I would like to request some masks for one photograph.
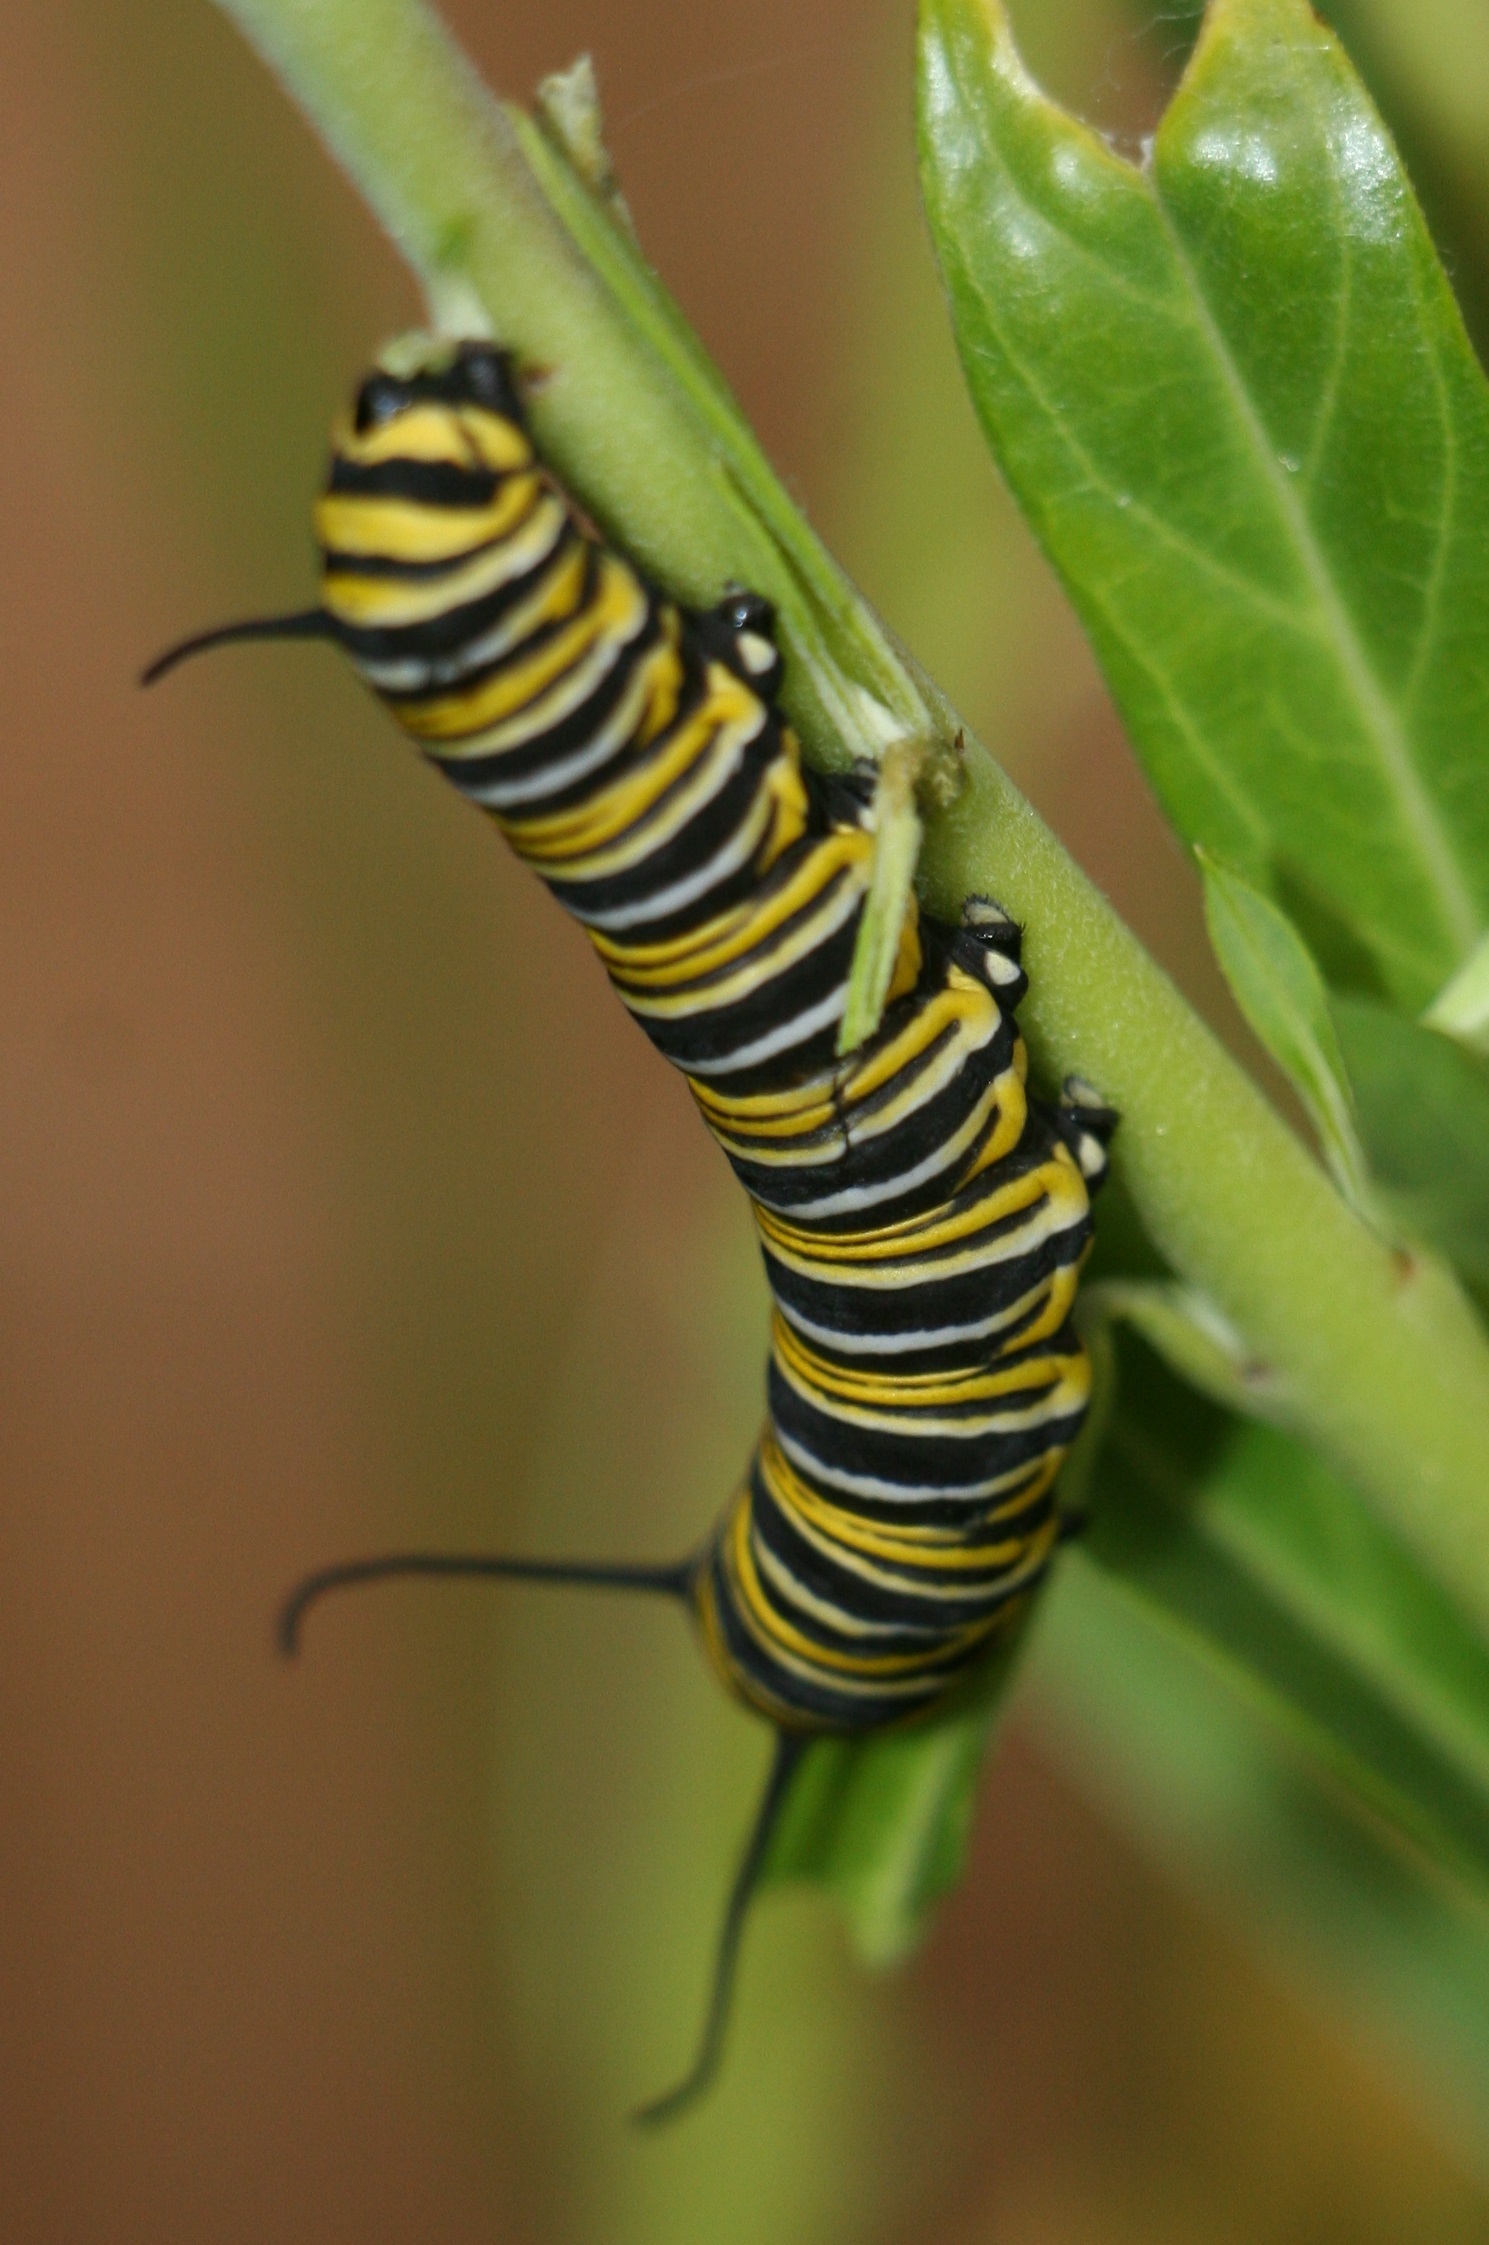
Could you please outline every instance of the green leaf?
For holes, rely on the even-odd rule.
[[[869,887],[850,970],[838,1043],[839,1054],[854,1052],[878,1028],[897,958],[902,931],[913,888],[922,834],[915,798],[915,783],[924,757],[921,743],[900,740],[886,748],[878,772],[870,817],[874,836],[874,855]]]
[[[1084,1287],[1076,1312],[1083,1331],[1089,1333],[1104,1320],[1119,1320],[1136,1330],[1172,1371],[1210,1400],[1242,1416],[1285,1417],[1286,1397],[1270,1367],[1253,1359],[1240,1336],[1212,1303],[1193,1289],[1171,1280],[1102,1280]]]
[[[1461,969],[1438,994],[1422,1016],[1424,1025],[1454,1038],[1472,1051],[1489,1058],[1489,935],[1484,937]]]
[[[1449,1038],[1366,999],[1335,1000],[1334,1017],[1354,1091],[1362,1138],[1385,1205],[1406,1231],[1440,1253],[1480,1290],[1489,1289],[1489,1068]]]
[[[1021,68],[999,0],[923,0],[920,110],[923,184],[966,376],[993,449],[1083,616],[1139,752],[1178,830],[1288,897],[1328,967],[1374,981],[1415,1011],[1459,968],[1489,917],[1489,395],[1392,145],[1339,45],[1302,0],[1216,0],[1146,168],[1134,167],[1044,97]]]
[[[1141,1850],[1188,1887],[1202,1907],[1240,1925],[1267,1957],[1372,2040],[1394,2079],[1412,2081],[1430,2117],[1480,2166],[1489,2152],[1489,1925],[1481,1897],[1438,1875],[1427,1861],[1318,1772],[1292,1739],[1258,1718],[1251,1696],[1095,1567],[1071,1565],[1050,1600],[1028,1671],[1029,1699],[1044,1737]]]
[[[1346,1485],[1300,1443],[1272,1426],[1240,1423],[1181,1385],[1144,1347],[1123,1336],[1118,1401],[1102,1451],[1086,1557],[1162,1628],[1224,1674],[1318,1767],[1431,1859],[1489,1898],[1489,1649]]]
[[[956,1700],[923,1724],[855,1739],[825,1738],[812,1742],[797,1771],[761,1884],[806,1883],[822,1887],[843,1911],[854,1945],[865,1961],[882,1966],[913,1948],[935,1903],[957,1882],[964,1863],[978,1784],[993,1728],[1021,1650],[1023,1631],[1000,1642]]]
[[[1349,1081],[1330,1014],[1326,989],[1307,948],[1280,907],[1202,848],[1198,852],[1203,874],[1206,922],[1214,951],[1241,1011],[1258,1038],[1290,1080],[1308,1112],[1337,1183],[1354,1206],[1364,1214],[1371,1208],[1368,1170],[1355,1125]]]

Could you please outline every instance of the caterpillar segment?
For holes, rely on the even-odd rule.
[[[716,2065],[745,1912],[801,1747],[814,1734],[871,1731],[932,1709],[1036,1592],[1061,1535],[1056,1476],[1086,1410],[1090,1373],[1070,1316],[1116,1115],[1074,1079],[1055,1108],[1031,1098],[1015,1011],[1026,987],[1017,924],[991,899],[972,899],[955,928],[908,909],[879,1030],[846,1059],[836,1046],[874,856],[863,788],[809,773],[776,700],[782,668],[768,602],[741,592],[700,613],[671,600],[587,525],[536,453],[506,353],[475,341],[406,350],[369,374],[334,434],[329,476],[315,513],[322,581],[315,610],[225,627],[173,648],[146,676],[222,641],[280,635],[332,639],[425,757],[499,826],[511,846],[586,929],[618,996],[661,1053],[684,1073],[701,1114],[751,1200],[773,1304],[765,1425],[747,1470],[698,1554],[665,1568],[415,1552],[349,1562],[305,1579],[282,1616],[291,1648],[309,1605],[331,1588],[404,1574],[478,1575],[648,1590],[686,1602],[724,1686],[777,1727],[778,1752],[726,1912],[703,2044],[685,2081],[641,2117],[670,2117],[699,2093]]]

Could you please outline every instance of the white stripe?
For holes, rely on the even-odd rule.
[[[628,906],[601,913],[587,910],[573,893],[582,883],[569,884],[556,875],[554,885],[563,889],[563,904],[585,924],[611,933],[664,919],[687,905],[752,858],[772,815],[770,798],[763,789],[752,799],[746,819],[731,838],[695,873]]]
[[[469,786],[458,777],[458,759],[443,767],[470,800],[490,809],[500,810],[563,791],[620,752],[637,729],[651,688],[647,660],[643,658],[626,693],[597,733],[582,748],[556,763],[540,765],[536,771],[514,779],[489,778],[477,786]]]
[[[1037,1309],[1048,1294],[1055,1274],[1051,1274],[1007,1309],[991,1317],[962,1324],[876,1335],[862,1335],[816,1324],[793,1307],[777,1302],[776,1307],[795,1331],[847,1356],[880,1356],[943,1348],[957,1342],[988,1339]]]
[[[833,1471],[788,1437],[780,1427],[775,1428],[776,1439],[785,1455],[813,1481],[851,1494],[886,1502],[914,1506],[942,1501],[969,1501],[995,1496],[1024,1478],[1030,1479],[1046,1464],[1051,1449],[991,1479],[967,1484],[941,1482],[925,1485],[904,1484]]]
[[[751,1548],[757,1569],[789,1607],[808,1614],[843,1638],[854,1640],[871,1654],[876,1644],[889,1648],[904,1640],[933,1647],[960,1634],[966,1622],[866,1622],[820,1597],[795,1576],[771,1549],[752,1521]],[[931,1587],[905,1583],[898,1575],[876,1575],[876,1584],[896,1595],[924,1595],[930,1605],[938,1595]]]
[[[389,693],[431,691],[448,688],[517,647],[544,618],[543,612],[553,590],[546,580],[480,636],[442,656],[387,662],[361,660],[356,664],[361,676],[373,689]],[[560,517],[548,546],[551,552],[564,525]],[[577,611],[557,621],[568,623]]]
[[[782,1214],[802,1220],[869,1208],[909,1191],[960,1160],[986,1127],[991,1107],[997,1104],[997,1085],[993,1085],[953,1137],[945,1141],[920,1163],[875,1185],[856,1188],[780,1210]],[[848,1115],[849,1147],[853,1146],[853,1117]],[[767,1205],[773,1205],[765,1193],[755,1195]]]
[[[754,946],[722,967],[710,969],[673,991],[656,996],[626,988],[625,999],[632,1012],[645,1023],[684,1024],[714,1015],[723,1016],[743,1002],[749,1002],[812,959],[829,937],[838,932],[861,906],[864,890],[862,882],[846,883],[838,876],[809,903],[807,915],[756,937]]]
[[[1079,1207],[1063,1206],[1057,1195],[1047,1192],[1043,1200],[1026,1209],[1019,1229],[999,1233],[991,1222],[950,1245],[927,1242],[925,1234],[943,1218],[944,1210],[932,1210],[922,1217],[906,1220],[921,1226],[918,1235],[900,1234],[879,1260],[860,1264],[834,1263],[827,1252],[835,1243],[832,1235],[791,1248],[771,1239],[762,1226],[762,1246],[783,1266],[819,1285],[862,1293],[901,1294],[956,1279],[990,1273],[1025,1260],[1050,1239],[1076,1229],[1084,1219],[1088,1203],[1083,1199]],[[1080,1178],[1072,1163],[1071,1175]]]
[[[605,631],[579,658],[513,714],[473,733],[448,736],[435,743],[420,736],[421,745],[442,763],[455,764],[530,745],[587,702],[648,623],[649,606],[639,582],[633,579],[634,602],[631,615],[612,631]]]
[[[688,1073],[698,1076],[713,1076],[734,1072],[775,1056],[808,1038],[841,1016],[846,1000],[846,984],[840,984],[816,1005],[807,1009],[776,1029],[735,1050],[724,1059],[705,1062],[689,1061]]]

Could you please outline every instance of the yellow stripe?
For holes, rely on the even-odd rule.
[[[807,1137],[831,1124],[840,1128],[841,1119],[834,1095],[835,1073],[829,1071],[780,1093],[760,1095],[731,1095],[710,1086],[708,1082],[688,1077],[689,1086],[711,1130],[722,1142],[738,1142],[748,1154],[755,1140],[788,1140]]]
[[[841,1120],[831,1100],[814,1098],[811,1104],[803,1104],[801,1116],[770,1126],[769,1133],[759,1132],[744,1136],[729,1132],[705,1111],[704,1118],[717,1143],[729,1154],[765,1167],[787,1168],[799,1163],[817,1167],[842,1160],[847,1146]],[[687,1079],[697,1097],[695,1079]],[[815,1094],[816,1083],[805,1088]]]
[[[886,1008],[912,993],[918,983],[924,962],[918,901],[912,892],[907,902],[901,928],[895,965],[882,1002]]]
[[[1036,1434],[1080,1410],[1090,1392],[1083,1359],[1071,1361],[1069,1375],[1047,1391],[1036,1394],[1017,1390],[1002,1398],[990,1398],[976,1418],[966,1414],[937,1418],[930,1411],[897,1406],[891,1402],[876,1410],[867,1404],[838,1401],[829,1407],[831,1423],[836,1429],[918,1441],[936,1439],[966,1444],[985,1439],[1003,1439],[1016,1434]],[[795,1381],[789,1381],[809,1402],[817,1399]]]
[[[999,1119],[967,1173],[965,1183],[1005,1159],[1017,1148],[1023,1137],[1027,1121],[1027,1101],[1023,1080],[1016,1069],[1011,1068],[995,1079],[993,1087],[998,1103]]]
[[[779,735],[783,754],[771,766],[770,788],[776,806],[772,834],[757,863],[756,872],[762,879],[775,865],[783,853],[796,844],[807,831],[809,803],[805,785],[801,775],[801,752],[796,736],[790,727],[781,725]]]
[[[1077,1221],[1088,1205],[1084,1181],[1063,1143],[1053,1149],[1050,1158],[1000,1189],[888,1225],[834,1236],[817,1236],[762,1208],[756,1213],[760,1229],[773,1250],[785,1257],[797,1256],[813,1266],[882,1265],[895,1260],[918,1259],[970,1239],[1047,1200]]]
[[[931,1646],[908,1653],[853,1655],[821,1647],[794,1626],[770,1602],[761,1583],[750,1544],[750,1514],[740,1506],[727,1530],[727,1563],[742,1596],[737,1610],[742,1621],[766,1648],[776,1654],[793,1653],[813,1672],[835,1682],[840,1677],[871,1680],[908,1678],[940,1666],[962,1648],[976,1644],[991,1624],[985,1617],[946,1634]]]
[[[721,732],[685,773],[684,781],[622,831],[611,845],[586,851],[549,852],[541,858],[527,850],[524,830],[511,819],[500,820],[513,847],[549,879],[578,882],[593,881],[637,869],[665,848],[698,816],[701,808],[722,790],[741,745],[736,737]],[[768,808],[758,793],[741,814],[739,833],[745,858],[755,846],[768,818]]]
[[[426,400],[406,408],[391,419],[358,434],[348,416],[342,416],[333,432],[333,450],[354,467],[370,467],[405,458],[423,463],[447,462],[465,468],[502,472],[525,466],[533,460],[533,448],[524,430],[505,417],[471,407],[457,408]]]
[[[856,1144],[898,1126],[906,1115],[953,1080],[969,1051],[978,1049],[996,1034],[1002,1017],[988,994],[963,975],[960,988],[948,988],[930,997],[896,1036],[867,1059],[847,1066],[837,1078],[830,1074],[780,1092],[733,1095],[689,1080],[710,1129],[749,1156],[752,1140],[788,1140],[812,1134],[846,1113]],[[929,1084],[920,1074],[910,1076],[902,1092],[869,1115],[855,1116],[852,1111],[920,1062],[948,1028],[956,1033]],[[1013,1101],[1016,1111],[999,1124],[999,1141],[1015,1145],[1022,1134],[1023,1101]],[[998,1078],[1001,1100],[1006,1079]]]
[[[498,545],[425,579],[413,580],[358,574],[356,570],[326,570],[322,580],[323,605],[341,622],[364,628],[392,629],[413,627],[472,603],[538,567],[560,544],[569,519],[560,503],[548,493],[534,509],[526,522]]]
[[[664,941],[632,944],[597,936],[596,947],[614,974],[632,989],[664,988],[712,974],[745,955],[820,896],[845,868],[863,868],[865,887],[872,856],[872,840],[869,836],[847,831],[830,836],[811,852],[786,882],[733,908],[695,929]]]
[[[458,558],[510,535],[540,501],[544,486],[539,474],[533,472],[514,475],[500,486],[489,505],[479,508],[440,507],[419,501],[328,492],[317,501],[314,513],[317,540],[325,550],[354,557],[375,557],[406,564],[433,564]]]
[[[613,665],[608,642],[601,642],[576,668],[559,679],[550,690],[507,721],[429,751],[442,765],[511,752],[538,740],[600,685]],[[648,739],[650,727],[662,731],[675,712],[684,673],[675,643],[675,620],[662,611],[663,638],[632,663],[629,679],[612,712],[595,727],[590,744],[604,736],[610,739],[615,753]],[[515,809],[509,816],[515,825],[521,815]]]
[[[773,760],[768,770],[767,787],[773,808],[770,833],[755,862],[755,874],[762,879],[789,849],[799,842],[806,832],[809,806],[805,786],[801,777],[798,748],[792,735],[783,729],[782,742],[788,753]]]
[[[1064,1455],[1063,1446],[1052,1451],[1031,1476],[1027,1464],[1016,1470],[1026,1476],[1012,1496],[981,1514],[974,1529],[921,1524],[903,1520],[888,1523],[871,1520],[834,1504],[804,1481],[781,1450],[773,1434],[767,1432],[760,1445],[759,1466],[774,1501],[797,1526],[810,1527],[823,1550],[847,1550],[890,1563],[956,1572],[988,1565],[988,1547],[967,1542],[967,1538],[1028,1507],[1044,1495],[1055,1478]]]
[[[480,668],[503,660],[538,629],[559,622],[574,612],[582,598],[586,574],[586,551],[572,540],[529,592],[505,611],[499,623],[480,635],[486,644]],[[404,703],[395,704],[393,714],[402,722],[406,714]]]
[[[525,858],[538,863],[569,862],[601,852],[639,823],[690,769],[737,749],[740,724],[758,727],[763,709],[757,697],[719,664],[708,671],[707,690],[701,702],[645,763],[627,772],[594,797],[572,809],[513,824],[512,840]]]
[[[890,1363],[883,1371],[866,1372],[833,1363],[811,1349],[776,1310],[772,1317],[771,1340],[776,1362],[795,1387],[829,1404],[834,1399],[884,1408],[922,1409],[985,1401],[1032,1387],[1065,1384],[1074,1366],[1085,1366],[1084,1352],[1077,1350],[1029,1358],[1020,1355],[1020,1363],[997,1370],[991,1363],[956,1371],[896,1372]]]
[[[762,954],[747,955],[730,974],[719,974],[667,996],[645,996],[634,988],[628,975],[615,975],[618,989],[631,1011],[641,1020],[671,1021],[716,1012],[763,991],[817,951],[832,932],[853,916],[864,892],[856,885],[825,890],[811,914]]]
[[[718,1619],[711,1575],[702,1576],[694,1605],[706,1654],[721,1681],[733,1696],[783,1729],[806,1733],[837,1728],[804,1712],[736,1664],[725,1644]],[[813,1663],[788,1657],[780,1647],[766,1647],[788,1675],[804,1683],[828,1681],[841,1696],[874,1705],[877,1731],[905,1730],[923,1719],[926,1712],[926,1684],[934,1684],[934,1670],[923,1677],[864,1683],[848,1676],[823,1679]],[[1011,1627],[1027,1606],[1027,1597],[1020,1592],[998,1608],[963,1657]],[[907,1702],[904,1713],[886,1716],[880,1703],[897,1697]]]
[[[953,968],[945,987],[927,999],[894,1038],[868,1055],[845,1075],[844,1095],[855,1104],[865,1103],[893,1083],[895,1076],[921,1058],[949,1029],[955,1033],[955,1046],[969,1051],[982,1049],[994,1039],[1001,1025],[1002,1014],[991,996]]]
[[[600,580],[589,602],[570,624],[525,656],[521,655],[475,685],[399,707],[400,720],[418,739],[439,742],[476,735],[523,709],[573,668],[596,643],[616,646],[637,633],[646,611],[645,594],[628,566],[605,555],[600,563]]]
[[[489,637],[491,651],[487,659],[495,661],[517,647],[533,631],[558,623],[574,613],[582,597],[586,578],[588,557],[585,547],[576,541],[560,552],[558,560],[541,576],[532,591],[502,614],[499,637],[494,627]]]
[[[983,1597],[997,1605],[1009,1585],[1043,1566],[1057,1538],[1059,1524],[1051,1517],[1033,1533],[937,1554],[913,1553],[894,1546],[883,1553],[870,1553],[857,1547],[846,1553],[841,1539],[818,1532],[809,1522],[793,1516],[794,1531],[814,1550],[849,1576],[879,1590],[925,1601],[925,1623],[934,1628],[936,1604],[955,1598]],[[978,1585],[957,1577],[977,1573],[993,1578]]]

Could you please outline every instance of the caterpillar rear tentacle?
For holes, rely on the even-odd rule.
[[[768,601],[735,589],[706,611],[682,607],[596,536],[536,454],[507,355],[486,341],[403,348],[365,379],[334,437],[330,475],[315,513],[323,568],[317,609],[225,627],[173,648],[145,676],[232,638],[330,637],[431,762],[489,816],[588,934],[619,996],[688,1087],[751,1201],[773,1301],[766,1424],[748,1468],[699,1560],[685,1571],[403,1553],[328,1569],[302,1583],[280,1620],[291,1647],[308,1606],[333,1587],[401,1574],[497,1575],[662,1591],[691,1603],[709,1659],[728,1689],[777,1727],[774,1772],[728,1907],[701,2056],[682,2088],[645,2111],[658,2120],[689,2102],[717,2060],[740,1929],[803,1738],[869,1731],[931,1709],[1019,1612],[1042,1580],[1063,1532],[1055,1480],[1086,1411],[1090,1371],[1070,1315],[1116,1114],[1074,1077],[1054,1105],[1031,1096],[1015,1011],[1026,987],[1019,924],[991,898],[971,898],[955,927],[908,907],[878,1029],[846,1057],[836,1047],[874,852],[863,783],[811,773],[776,702],[782,667]]]
[[[655,1567],[620,1563],[550,1560],[503,1555],[395,1552],[330,1566],[306,1576],[287,1597],[276,1620],[276,1640],[285,1658],[297,1657],[306,1612],[330,1592],[379,1582],[420,1578],[521,1580],[568,1587],[590,1587],[658,1594],[690,1603],[702,1562],[697,1556]],[[636,2125],[652,2127],[677,2117],[709,2087],[721,2060],[745,1919],[761,1876],[796,1767],[808,1741],[807,1735],[779,1730],[768,1779],[728,1896],[717,1942],[709,1996],[697,2054],[686,2075],[674,2088],[632,2112]]]
[[[638,2125],[651,2128],[675,2119],[703,2095],[716,2077],[722,2056],[742,1938],[749,1908],[761,1879],[799,1761],[809,1741],[806,1734],[778,1731],[771,1767],[730,1892],[716,1946],[709,2001],[696,2057],[684,2077],[670,2090],[634,2110],[630,2117]]]

